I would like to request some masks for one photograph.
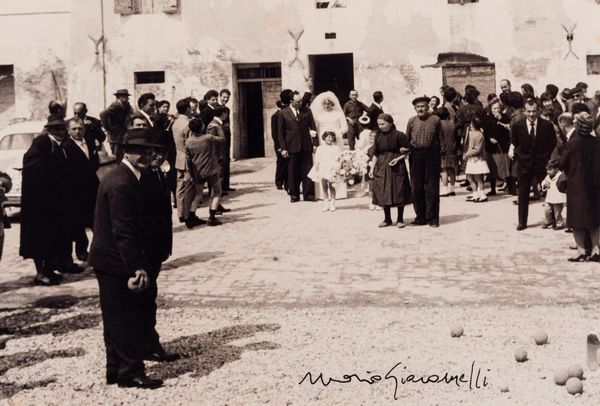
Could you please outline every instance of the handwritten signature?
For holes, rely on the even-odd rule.
[[[410,374],[406,375],[402,374],[402,371],[407,369],[406,365],[401,369],[402,361],[396,364],[382,377],[376,374],[366,378],[355,374],[345,374],[340,378],[324,378],[322,372],[314,378],[312,372],[307,372],[299,383],[300,385],[307,381],[312,385],[320,384],[326,387],[332,383],[347,384],[356,381],[372,385],[383,380],[394,380],[394,400],[398,400],[398,389],[400,384],[404,385],[409,383],[424,384],[455,384],[457,388],[464,384],[468,384],[469,390],[480,389],[488,386],[487,377],[481,373],[481,367],[476,368],[476,361],[473,361],[467,378],[467,374],[451,374],[445,371],[441,374],[421,375]],[[368,375],[371,372],[367,371]]]

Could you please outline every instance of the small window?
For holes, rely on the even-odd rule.
[[[347,7],[346,2],[346,0],[334,0],[326,1],[316,0],[316,7],[317,9],[336,8],[343,8]]]
[[[586,59],[587,65],[587,75],[600,75],[600,55],[587,55]]]
[[[135,72],[135,84],[148,84],[161,83],[165,83],[165,71],[147,71],[145,72]]]
[[[237,71],[238,79],[268,79],[281,78],[281,68],[280,64],[274,65],[266,65],[261,66],[251,67],[240,67]]]
[[[174,14],[178,12],[178,0],[114,0],[114,13],[123,15],[140,14],[148,14],[159,13]]]
[[[476,3],[480,0],[448,0],[448,4],[458,4],[463,5],[469,3]]]

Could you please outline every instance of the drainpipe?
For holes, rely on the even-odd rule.
[[[106,77],[105,54],[105,49],[106,41],[104,27],[104,0],[100,0],[101,16],[101,27],[102,49],[102,71],[103,87],[102,85],[103,93],[103,104],[104,110],[107,106],[106,97]]]

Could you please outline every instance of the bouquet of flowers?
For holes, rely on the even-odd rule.
[[[367,160],[362,154],[356,154],[355,151],[345,150],[340,156],[338,161],[339,167],[337,171],[337,175],[339,182],[344,182],[350,186],[360,183],[366,170]]]

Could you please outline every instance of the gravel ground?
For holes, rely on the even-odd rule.
[[[342,405],[409,404],[596,404],[600,396],[600,372],[593,373],[585,366],[585,338],[591,332],[598,332],[600,305],[521,308],[488,306],[400,307],[307,307],[293,309],[269,308],[187,308],[171,307],[159,312],[159,331],[167,348],[184,353],[182,360],[168,364],[147,363],[148,373],[165,379],[165,387],[152,391],[121,389],[103,384],[104,351],[100,324],[90,328],[83,318],[98,323],[97,311],[92,304],[79,304],[34,325],[39,328],[8,340],[0,358],[0,388],[4,404],[83,404],[92,400],[94,404],[208,404],[213,405],[292,404],[338,404]],[[583,395],[570,396],[564,387],[554,384],[553,376],[556,369],[580,363],[585,371]],[[399,381],[411,374],[417,376],[465,374],[468,381],[473,361],[475,374],[471,390],[468,384],[399,383],[396,389],[394,375]],[[299,384],[309,371],[315,382],[321,372],[326,383],[329,377],[343,381],[343,375],[357,374],[350,383],[309,384],[309,378]],[[536,346],[531,337],[541,327],[550,337],[548,345]],[[513,351],[519,347],[526,348],[529,360],[523,363],[514,361]],[[450,337],[450,328],[456,324],[463,325],[465,332],[461,338]],[[383,379],[372,384],[357,381],[357,376],[366,381],[377,374]],[[73,324],[58,325],[53,321],[58,315],[60,321],[71,320]],[[29,309],[40,322],[39,309]],[[480,370],[479,389],[473,383]],[[500,392],[501,386],[508,386],[509,392]],[[384,378],[399,361],[399,366]]]

